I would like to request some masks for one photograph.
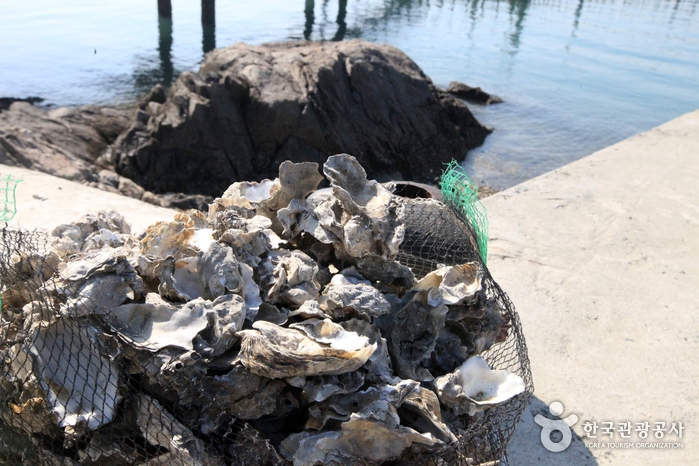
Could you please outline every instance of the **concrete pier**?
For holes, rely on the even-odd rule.
[[[551,172],[485,199],[491,229],[488,268],[516,305],[528,345],[536,394],[508,449],[510,465],[699,464],[699,116],[697,110]],[[547,451],[540,442],[541,427],[533,421],[537,414],[553,419],[547,407],[556,400],[564,405],[563,419],[572,413],[578,416],[571,446],[560,454]],[[620,424],[633,423],[629,438],[623,438]],[[646,439],[639,437],[641,430],[646,421],[650,426]],[[586,435],[585,422],[590,432],[597,426],[596,439]],[[681,439],[670,428],[684,426]]]

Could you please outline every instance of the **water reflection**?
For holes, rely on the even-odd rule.
[[[347,11],[347,0],[339,0],[338,5],[338,14],[335,23],[337,24],[337,28],[336,32],[330,41],[340,41],[344,39],[347,34],[347,25],[346,21]],[[305,18],[304,32],[303,35],[305,40],[311,40],[314,26],[315,24],[315,12],[314,14],[315,5],[314,0],[306,0],[304,12]],[[318,28],[319,30],[320,40],[326,40],[324,32],[326,21],[322,21]],[[323,4],[322,10],[324,15],[328,4],[327,0]],[[293,36],[289,38],[293,40]]]
[[[342,41],[346,33],[347,25],[345,20],[346,16],[347,0],[339,0],[339,10],[336,22],[338,26],[338,29],[335,35],[332,39],[332,41]]]
[[[509,12],[511,17],[515,18],[514,32],[510,36],[510,44],[513,49],[510,53],[512,55],[516,54],[520,45],[520,41],[528,8],[530,5],[530,0],[510,0],[510,8]]]
[[[304,39],[310,40],[312,32],[315,19],[314,14],[314,7],[315,5],[314,0],[306,0],[304,12],[305,16]]]
[[[172,18],[170,18],[159,16],[158,20],[159,38],[158,52],[160,60],[161,83],[168,88],[172,83],[174,74],[174,69],[172,59],[172,48],[173,40],[172,35],[173,31],[172,24]]]
[[[572,37],[577,38],[576,34],[578,29],[580,17],[581,15],[584,3],[584,0],[579,0],[579,2],[574,14],[574,18]]]

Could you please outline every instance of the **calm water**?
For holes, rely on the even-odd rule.
[[[454,0],[448,1],[388,0],[233,0],[216,2],[216,28],[202,28],[199,1],[172,0],[172,21],[158,19],[155,0],[104,0],[100,2],[31,0],[24,2],[4,1],[0,21],[0,96],[41,96],[50,105],[129,102],[146,92],[155,82],[170,82],[181,70],[196,69],[206,49],[242,41],[254,43],[291,39],[335,40],[357,38],[396,45],[410,55],[439,86],[458,80],[501,96],[506,103],[488,107],[470,106],[479,119],[496,129],[483,147],[471,153],[465,165],[476,181],[502,189],[564,164],[699,107],[699,0],[652,1],[634,0],[565,1],[547,0]]]

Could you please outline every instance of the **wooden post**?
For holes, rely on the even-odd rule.
[[[203,42],[202,40],[203,51],[205,54],[216,47],[215,30],[215,0],[201,0],[201,18],[203,34]]]
[[[210,25],[215,26],[215,0],[201,0],[201,18],[202,24],[206,24]]]
[[[172,11],[171,0],[158,0],[158,13],[159,17],[170,18],[172,18]]]

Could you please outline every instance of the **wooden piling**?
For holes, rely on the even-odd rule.
[[[159,17],[170,18],[172,18],[172,9],[171,0],[158,0],[158,13]]]

